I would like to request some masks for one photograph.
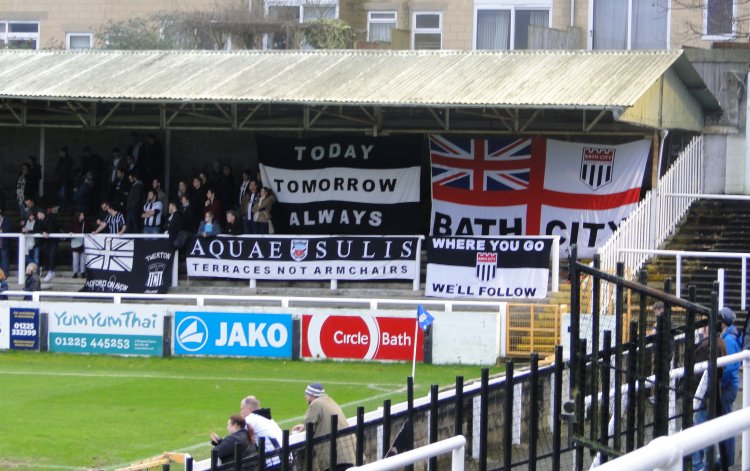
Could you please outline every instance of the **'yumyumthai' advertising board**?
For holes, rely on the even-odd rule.
[[[176,311],[174,321],[174,355],[202,355],[291,358],[292,354],[292,316],[288,314],[266,314],[215,312],[188,312]]]
[[[319,314],[321,315],[303,315],[302,320],[303,341],[302,350],[302,357],[319,359],[328,358],[378,360],[412,360],[416,341],[417,360],[423,360],[423,350],[424,334],[421,329],[416,329],[416,340],[415,337],[416,317],[382,317],[370,315],[355,315],[351,316]]]
[[[134,305],[110,305],[87,303],[50,303],[43,306],[48,309],[49,335],[49,350],[55,352],[109,354],[120,355],[162,355],[162,348],[165,309],[144,304]]]
[[[36,308],[10,308],[9,315],[10,332],[9,341],[9,348],[17,350],[39,350],[39,310]]]
[[[544,298],[547,293],[550,253],[553,240],[549,238],[537,237],[475,238],[447,238],[431,237],[427,242],[426,296],[431,296],[451,298],[465,297],[498,298]]]
[[[205,238],[195,237],[189,240],[187,246],[187,264],[188,276],[228,278],[235,279],[302,280],[366,280],[389,279],[413,279],[420,269],[417,262],[418,238],[395,236],[376,237],[370,236],[303,236],[291,238],[270,236],[262,238],[228,237]]]

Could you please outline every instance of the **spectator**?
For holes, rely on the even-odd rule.
[[[736,362],[725,366],[721,376],[720,401],[721,406],[720,415],[726,415],[732,412],[734,403],[739,389],[739,374],[740,364]],[[719,310],[722,323],[721,337],[724,341],[726,346],[726,354],[730,355],[741,351],[742,347],[737,329],[734,323],[736,316],[734,312],[731,308],[725,306]],[[733,437],[722,442],[726,448],[727,461],[726,466],[730,467],[734,465],[735,449],[735,438]]]
[[[142,155],[143,144],[137,132],[131,132],[129,138],[130,136],[130,143],[127,149],[127,155],[132,156],[137,164]]]
[[[141,215],[141,219],[143,219],[144,226],[143,233],[156,234],[161,233],[161,223],[163,208],[162,203],[158,201],[156,191],[152,189],[148,191],[146,202],[143,207],[143,212]]]
[[[184,195],[189,197],[189,191],[187,185],[187,184],[184,180],[180,180],[178,183],[178,188],[176,196],[178,201],[180,201]]]
[[[222,464],[226,464],[234,459],[235,451],[235,445],[239,444],[240,448],[240,456],[243,458],[250,455],[253,439],[250,434],[246,429],[246,424],[244,418],[240,415],[231,415],[227,422],[227,429],[228,435],[223,438],[212,432],[211,435],[211,442]]]
[[[246,427],[251,432],[256,448],[260,448],[260,443],[263,442],[266,455],[271,455],[266,460],[266,469],[274,468],[279,466],[281,462],[278,452],[281,447],[283,434],[281,429],[277,423],[273,420],[269,409],[261,409],[259,401],[253,396],[249,396],[241,401],[241,415],[245,417]]]
[[[11,238],[0,237],[0,267],[6,274],[10,273],[10,248]],[[11,226],[9,218],[4,215],[4,211],[0,209],[0,235],[11,232]]]
[[[94,177],[91,171],[88,171],[80,182],[77,182],[73,188],[72,193],[73,207],[75,211],[81,212],[90,210],[92,196],[94,192]]]
[[[113,206],[119,211],[124,211],[127,198],[130,187],[130,182],[125,173],[125,169],[117,169],[115,172],[115,178],[109,195],[109,199]]]
[[[693,399],[694,419],[694,425],[698,425],[707,421],[709,416],[705,399],[708,388],[708,370],[705,370],[702,374]],[[705,334],[695,350],[695,363],[706,361],[709,359],[710,347],[708,334],[707,336],[708,327],[704,327]],[[692,469],[695,471],[704,471],[706,466],[706,453],[715,453],[714,446],[707,447],[709,448],[699,450],[693,453],[691,458],[692,462]],[[722,325],[718,325],[716,343],[717,357],[727,356],[727,348],[720,331]],[[724,368],[719,366],[717,373],[717,390],[720,397],[721,391],[720,383]],[[716,417],[720,413],[720,400],[715,409]]]
[[[59,159],[54,169],[54,173],[57,186],[57,195],[60,208],[66,209],[71,200],[71,181],[72,177],[73,161],[68,152],[68,148],[65,146],[59,150]]]
[[[50,238],[49,234],[56,234],[60,232],[58,225],[53,215],[47,213],[46,209],[40,208],[37,211],[37,220],[38,230],[36,226],[34,231],[42,234],[44,238],[38,238],[37,241],[42,241],[42,246],[44,249],[47,260],[47,274],[42,281],[49,282],[55,277],[57,251],[60,239],[56,238]]]
[[[136,174],[130,173],[128,177],[130,182],[130,189],[127,195],[126,206],[126,223],[128,227],[128,232],[135,233],[140,232],[140,217],[144,199],[144,187],[143,183]]]
[[[92,180],[94,183],[94,188],[99,191],[103,164],[101,157],[97,154],[92,152],[91,147],[87,146],[83,148],[83,153],[81,157],[81,164],[82,172],[84,175],[90,172],[92,176]]]
[[[73,278],[85,277],[84,235],[86,232],[86,225],[85,214],[81,211],[76,211],[70,226],[71,244],[72,264]]]
[[[152,188],[156,193],[156,199],[162,203],[162,208],[167,209],[168,207],[168,197],[166,193],[162,188],[161,180],[157,178],[152,178]]]
[[[209,188],[206,193],[206,200],[204,203],[204,213],[210,211],[214,214],[214,216],[220,224],[223,220],[223,207],[220,200],[219,200],[215,191],[213,188]]]
[[[257,234],[269,234],[269,227],[271,219],[271,212],[275,199],[270,189],[264,186],[260,191],[260,197],[252,209],[253,218],[257,226]]]
[[[173,201],[169,203],[168,210],[168,217],[166,223],[166,233],[168,234],[170,242],[175,249],[181,249],[187,239],[188,232],[185,229],[183,223],[183,218],[180,212],[178,211],[176,202]]]
[[[26,276],[23,291],[33,292],[34,291],[41,291],[41,281],[38,272],[38,264],[31,262],[26,266],[26,270],[25,272]],[[32,296],[26,296],[23,300],[32,300]]]
[[[35,196],[39,194],[40,190],[40,186],[42,178],[42,168],[36,156],[31,155],[27,157],[26,162],[29,166],[31,170],[31,180],[32,184],[31,189],[31,193]]]
[[[254,180],[250,180],[247,186],[247,190],[241,195],[241,201],[240,205],[244,228],[244,232],[250,234],[254,234],[258,233],[257,225],[253,217],[253,213],[252,209],[259,198],[259,194],[257,184]]]
[[[224,164],[222,168],[222,172],[219,185],[217,188],[219,199],[223,208],[232,208],[234,205],[234,199],[237,189],[234,175],[232,173],[232,169],[230,165]]]
[[[206,176],[206,180],[204,182],[205,185],[212,188],[219,188],[221,184],[223,173],[222,174],[223,165],[222,161],[218,159],[212,162],[212,165],[210,170]]]
[[[34,198],[26,198],[23,203],[23,208],[21,212],[22,219],[27,219],[28,215],[33,213],[35,216],[36,210],[36,206]]]
[[[203,238],[216,236],[221,233],[220,227],[218,223],[214,218],[214,215],[212,211],[206,211],[204,218],[201,222],[197,233],[199,237],[203,237]]]
[[[2,293],[8,290],[9,289],[9,285],[8,285],[6,272],[1,268],[0,269],[0,293]],[[0,294],[0,300],[7,300],[7,296],[3,294]]]
[[[232,210],[227,212],[226,217],[225,229],[223,233],[231,235],[241,235],[244,233],[243,228],[238,218],[236,211]]]
[[[301,424],[295,426],[291,431],[300,432],[305,430],[307,424],[311,424],[314,430],[313,437],[316,438],[331,434],[331,416],[337,416],[338,431],[348,427],[348,422],[341,408],[330,397],[325,394],[325,390],[320,383],[311,383],[305,390],[305,399],[308,404],[308,409]],[[318,470],[342,471],[354,466],[355,461],[354,450],[355,444],[353,435],[349,434],[340,439],[336,450],[337,454],[336,466],[331,470],[329,458],[328,442],[321,442],[315,454],[315,460]]]
[[[187,195],[183,195],[181,199],[180,213],[182,216],[182,220],[183,228],[192,232],[196,234],[198,227],[198,220],[195,216],[189,197]]]
[[[151,178],[162,180],[163,178],[164,170],[163,157],[161,145],[154,134],[150,134],[146,137],[146,141],[142,147],[140,159],[144,161],[145,169],[150,179]],[[167,201],[164,202],[164,207],[167,207]]]
[[[106,188],[111,192],[113,191],[115,184],[118,179],[117,170],[122,170],[122,175],[125,176],[126,164],[126,160],[123,156],[119,147],[115,147],[112,151],[112,162],[110,171],[108,177],[108,185],[104,188]]]
[[[27,253],[25,255],[28,260],[39,266],[40,250],[36,248],[36,238],[33,236],[36,223],[36,214],[35,210],[29,212],[26,218],[25,222],[23,222],[21,232],[28,235],[25,237],[26,249]]]
[[[101,204],[101,208],[105,213],[106,215],[104,220],[100,220],[97,228],[91,233],[96,234],[101,232],[106,228],[108,233],[121,235],[125,233],[127,229],[127,227],[125,219],[121,212],[117,211],[114,207],[113,208],[107,200]]]
[[[24,202],[28,199],[34,199],[33,185],[30,166],[26,163],[21,165],[21,169],[17,178],[16,187],[16,199],[20,213],[24,214]]]
[[[193,179],[193,192],[189,195],[190,201],[190,205],[192,208],[196,222],[203,218],[206,199],[206,188],[202,181],[198,176]]]

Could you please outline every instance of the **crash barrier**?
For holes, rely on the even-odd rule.
[[[54,352],[160,356],[179,355],[325,359],[330,358],[388,361],[421,361],[438,364],[493,364],[503,355],[506,304],[475,301],[428,301],[422,300],[171,294],[162,295],[9,291],[4,293],[10,300],[0,302],[0,348],[49,350]],[[432,326],[425,332],[417,326],[416,310],[421,304],[435,317]]]
[[[162,294],[167,288],[160,280],[165,267],[172,266],[172,286],[178,286],[178,260],[184,260],[188,277],[246,280],[253,289],[258,281],[329,281],[331,289],[337,289],[339,281],[365,281],[394,280],[411,281],[413,291],[419,291],[422,271],[422,244],[425,236],[347,236],[257,235],[202,237],[190,235],[181,243],[182,249],[171,257],[172,243],[147,242],[142,239],[166,239],[166,234],[87,235],[82,236],[85,241],[86,264],[89,274],[85,288],[89,291],[95,291],[102,287],[104,291],[155,292],[149,288],[159,288]],[[476,297],[499,300],[511,298],[545,298],[549,287],[554,293],[559,287],[559,236],[499,237],[429,238],[435,247],[427,247],[428,261],[431,253],[434,260],[426,264],[426,294],[440,298]],[[81,235],[0,233],[0,237],[17,239],[18,250],[17,267],[25,266],[29,245],[33,239],[82,239]],[[23,270],[18,271],[18,284],[25,282]],[[91,270],[95,270],[102,280],[92,281]],[[144,274],[153,270],[159,276],[147,279]],[[122,277],[129,281],[117,283]]]

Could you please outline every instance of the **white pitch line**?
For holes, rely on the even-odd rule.
[[[178,453],[186,453],[191,451],[209,446],[207,443],[208,439],[202,442],[175,450]],[[388,397],[389,395],[396,394],[406,391],[407,387],[401,387],[401,388],[370,397],[364,400],[373,400]],[[302,415],[283,420],[278,425],[291,424],[297,424],[305,417]],[[360,404],[364,401],[362,399],[339,405],[342,409],[348,407]],[[133,462],[128,462],[105,468],[108,469],[114,469],[129,466]],[[332,384],[334,383],[326,382]]]
[[[320,381],[320,379],[259,378],[245,377],[240,378],[224,377],[200,376],[183,376],[151,374],[123,374],[101,373],[65,372],[51,372],[0,370],[0,375],[50,376],[73,377],[126,378],[178,380],[193,380],[220,381],[224,382],[231,381],[237,382],[256,381],[283,383],[289,383],[308,384],[314,382]],[[360,386],[366,386],[378,390],[386,390],[386,388],[400,386],[396,384],[386,383],[376,383],[333,381],[323,380],[324,384]]]

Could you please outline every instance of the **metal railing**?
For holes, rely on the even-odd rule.
[[[626,268],[630,273],[636,274],[648,258],[647,254],[642,252],[622,252],[623,249],[656,250],[675,229],[692,204],[703,192],[703,166],[704,154],[702,137],[698,136],[692,140],[669,169],[659,180],[656,188],[649,192],[613,235],[599,250],[602,270],[612,273],[623,254]],[[693,195],[676,198],[674,194]]]
[[[390,471],[402,468],[427,459],[448,453],[452,453],[451,466],[452,471],[464,471],[464,462],[466,439],[463,435],[459,435],[443,440],[378,461],[361,466],[349,468],[349,471]]]
[[[656,438],[644,447],[622,456],[602,465],[597,468],[603,471],[625,470],[630,471],[643,471],[655,469],[678,471],[683,469],[682,457],[742,433],[742,470],[750,469],[750,351],[743,351],[717,359],[717,367],[742,361],[743,375],[743,409],[687,429],[673,435]],[[684,376],[684,368],[671,370],[670,378],[680,378]],[[707,362],[695,364],[695,372],[703,372],[707,367]]]

